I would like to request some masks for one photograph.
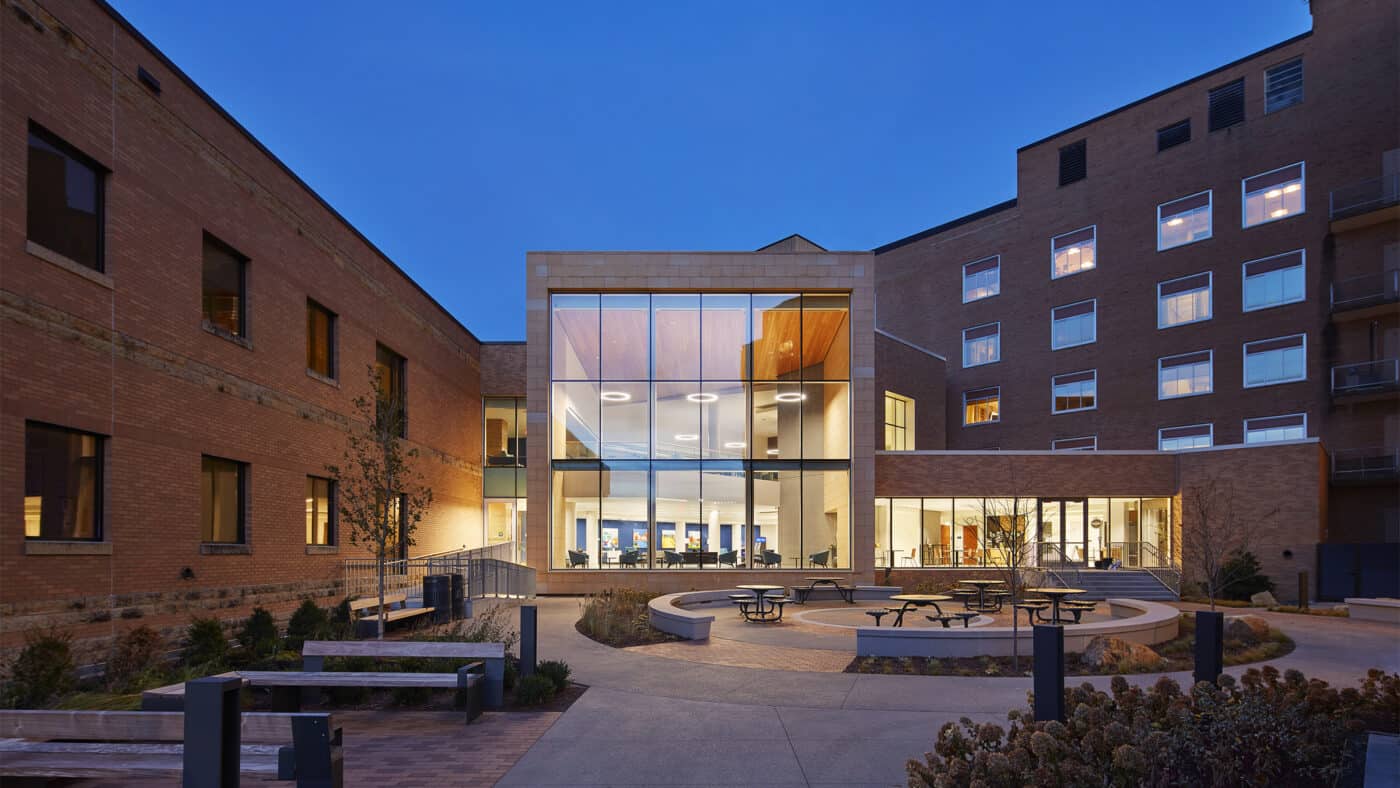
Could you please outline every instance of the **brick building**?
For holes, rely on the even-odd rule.
[[[755,252],[529,253],[527,338],[519,343],[481,343],[102,1],[84,0],[56,9],[14,0],[1,21],[0,195],[0,646],[39,621],[76,626],[97,637],[134,618],[175,622],[194,610],[337,596],[344,560],[361,555],[338,526],[328,465],[339,461],[371,370],[405,397],[409,443],[435,495],[410,556],[509,542],[550,594],[627,584],[667,590],[783,578],[816,565],[857,578],[906,582],[998,564],[997,537],[1011,517],[1036,534],[1036,562],[1085,568],[1105,559],[1167,575],[1183,564],[1190,492],[1211,477],[1235,487],[1240,517],[1263,523],[1256,551],[1287,597],[1299,570],[1335,575],[1348,543],[1356,556],[1393,555],[1397,534],[1400,122],[1395,4],[1376,0],[1314,2],[1315,30],[1020,149],[1016,198],[869,251],[830,252],[797,235]]]

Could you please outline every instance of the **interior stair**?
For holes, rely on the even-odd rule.
[[[1057,569],[1055,573],[1062,582],[1058,582],[1054,574],[1049,579],[1056,586],[1071,582],[1077,587],[1085,590],[1085,594],[1076,598],[1099,600],[1110,598],[1127,598],[1154,601],[1178,601],[1178,596],[1160,582],[1148,570],[1123,568],[1114,570],[1083,569],[1066,571]]]

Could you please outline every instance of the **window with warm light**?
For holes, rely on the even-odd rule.
[[[333,380],[336,376],[335,337],[336,314],[312,300],[307,299],[307,370],[324,379]]]
[[[1249,342],[1244,345],[1244,387],[1249,388],[1306,380],[1306,334],[1297,334],[1289,336]]]
[[[1300,162],[1242,180],[1243,227],[1250,227],[1299,215],[1305,211],[1305,184],[1304,163]]]
[[[990,387],[964,392],[963,397],[964,426],[971,426],[999,422],[1000,387]]]
[[[1165,428],[1159,429],[1159,451],[1175,451],[1189,449],[1198,449],[1211,447],[1213,443],[1213,424],[1199,424],[1187,426]]]
[[[1212,316],[1212,294],[1213,276],[1211,271],[1158,283],[1158,328],[1167,328],[1209,320]]]
[[[1208,190],[1160,205],[1157,210],[1158,220],[1158,240],[1157,249],[1161,251],[1210,238],[1212,234],[1212,191]]]
[[[1307,435],[1307,427],[1306,412],[1287,415],[1244,419],[1245,444],[1267,443],[1305,439]]]
[[[997,255],[963,265],[963,302],[967,303],[1000,294],[1000,257]]]
[[[1213,351],[1206,350],[1162,358],[1158,362],[1158,396],[1160,400],[1209,394],[1213,391]]]
[[[1304,301],[1306,296],[1306,270],[1305,251],[1300,249],[1295,251],[1247,262],[1242,265],[1243,287],[1243,310],[1247,312]]]
[[[25,539],[37,539],[98,541],[102,539],[103,475],[103,436],[36,422],[25,422],[24,427],[24,464],[23,497],[24,533]]]
[[[1057,350],[1096,342],[1096,298],[1052,308],[1052,349]]]
[[[1096,369],[1058,375],[1052,378],[1052,413],[1059,414],[1096,409]]]
[[[329,546],[335,544],[335,526],[337,521],[334,498],[335,482],[330,479],[307,475],[305,487],[306,513],[306,545]]]
[[[226,335],[247,337],[246,296],[248,259],[206,232],[203,236],[202,287],[203,319],[206,325]]]
[[[550,566],[562,569],[798,567],[850,567],[850,295],[846,293],[562,293],[551,296],[549,443],[552,485]],[[906,413],[905,432],[912,437],[912,413]]]
[[[884,397],[884,449],[888,451],[914,451],[915,445],[913,424],[914,416],[914,400],[892,392],[886,391]]]
[[[996,322],[968,328],[963,330],[963,368],[995,363],[1000,360],[999,343],[1000,322]]]
[[[1090,270],[1096,266],[1096,226],[1091,226],[1054,237],[1051,242],[1052,250],[1052,278],[1059,278]]]
[[[201,512],[200,531],[201,541],[206,543],[245,544],[246,479],[247,471],[246,463],[204,455],[201,459]]]

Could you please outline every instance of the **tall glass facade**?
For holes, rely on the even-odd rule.
[[[850,303],[849,294],[743,293],[570,293],[551,296],[551,566],[558,568],[850,568]]]

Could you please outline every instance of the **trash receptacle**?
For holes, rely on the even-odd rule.
[[[423,582],[423,606],[434,608],[434,612],[429,615],[430,620],[435,624],[446,623],[451,620],[452,613],[451,580],[449,576],[444,574],[425,576]]]
[[[459,620],[465,617],[465,577],[460,573],[454,573],[450,575],[451,603],[452,620]]]

